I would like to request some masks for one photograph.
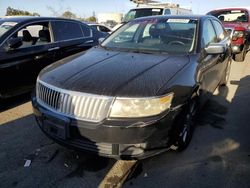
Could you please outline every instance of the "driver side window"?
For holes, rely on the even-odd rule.
[[[25,26],[11,36],[10,39],[17,38],[21,39],[22,43],[22,45],[17,48],[24,48],[51,43],[51,38],[49,30],[49,23],[47,22],[43,22],[41,23],[37,23]]]

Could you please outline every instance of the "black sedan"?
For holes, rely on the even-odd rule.
[[[87,23],[90,27],[95,29],[101,32],[107,33],[110,34],[112,33],[112,29],[102,24],[94,23]]]
[[[98,39],[105,37],[105,34],[92,29],[88,25],[81,23],[83,22],[68,19],[33,17],[12,17],[8,18],[4,18],[0,20],[0,99],[9,97],[30,91],[35,85],[36,79],[41,69],[53,62],[68,56],[90,48],[98,44]]]
[[[44,69],[40,74],[37,81],[36,94],[32,99],[34,111],[38,124],[45,133],[57,142],[67,146],[97,153],[99,155],[116,158],[144,158],[161,152],[173,146],[179,150],[185,149],[191,140],[196,115],[204,101],[213,93],[217,86],[226,84],[229,77],[231,58],[230,38],[218,19],[210,16],[163,16],[161,17],[150,17],[137,19],[125,25],[105,40],[100,46],[93,48],[86,53],[73,58],[66,59]]]

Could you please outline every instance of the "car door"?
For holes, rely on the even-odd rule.
[[[225,72],[231,57],[230,39],[230,37],[229,35],[221,24],[221,23],[216,20],[212,20],[212,22],[214,26],[216,32],[217,38],[217,43],[223,44],[225,46],[226,50],[226,52],[225,53],[220,55],[219,62],[220,62],[217,67],[218,67],[219,71],[218,72],[219,81],[220,81]]]
[[[221,54],[215,54],[209,55],[211,54],[206,54],[205,48],[210,44],[213,43],[217,43],[217,36],[213,25],[210,19],[206,19],[203,23],[202,27],[201,36],[201,46],[202,50],[201,54],[202,54],[200,65],[201,80],[200,81],[203,92],[204,90],[208,95],[208,93],[212,94],[218,85],[220,81],[221,67]]]
[[[92,31],[88,25],[79,22],[63,20],[57,20],[52,22],[52,28],[54,36],[54,39],[57,45],[54,49],[56,53],[55,60],[58,60],[71,55],[88,49],[95,45],[95,42],[93,38],[93,34]]]
[[[7,97],[17,95],[29,91],[33,88],[36,81],[36,78],[41,69],[47,65],[53,62],[54,57],[54,53],[49,51],[54,45],[50,35],[50,25],[48,21],[37,21],[39,22],[26,23],[25,25],[21,26],[14,31],[1,46],[1,55],[0,59],[1,65],[0,74],[1,86],[1,90],[0,92],[3,97]],[[21,46],[14,48],[8,48],[8,42],[14,38],[20,38],[22,42]],[[46,40],[39,35],[41,30],[45,30],[48,35]]]

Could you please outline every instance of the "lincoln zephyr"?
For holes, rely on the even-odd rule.
[[[154,155],[173,147],[179,150],[185,149],[191,140],[197,114],[208,97],[212,95],[216,88],[227,83],[230,71],[231,57],[230,37],[218,19],[212,16],[192,16],[155,16],[136,19],[123,26],[103,41],[100,45],[82,53],[70,56],[51,65],[42,70],[37,78],[36,91],[32,99],[35,116],[40,127],[46,135],[63,145],[73,148],[95,153],[99,155],[114,158],[131,159],[140,159]]]

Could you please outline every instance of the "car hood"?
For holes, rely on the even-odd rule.
[[[46,68],[40,73],[39,78],[42,81],[46,83],[63,89],[87,93],[110,96],[120,96],[141,97],[161,95],[163,94],[157,92],[168,83],[168,81],[189,62],[189,57],[186,55],[168,55],[132,53],[128,52],[109,51],[101,48],[93,48],[84,54],[80,54],[64,59],[53,64]]]

